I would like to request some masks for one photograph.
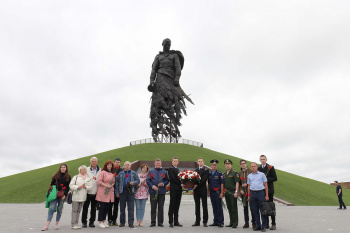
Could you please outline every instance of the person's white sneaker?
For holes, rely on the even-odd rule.
[[[71,228],[73,229],[80,229],[80,227],[76,225]]]
[[[109,224],[106,222],[104,222],[105,227],[108,228],[109,228]]]
[[[106,228],[105,224],[102,222],[103,223],[99,223],[99,227],[102,228]]]

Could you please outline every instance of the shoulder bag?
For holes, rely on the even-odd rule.
[[[64,194],[64,190],[59,190],[61,191],[57,191],[57,198],[62,198]],[[56,186],[58,189],[58,183],[56,178]]]
[[[275,203],[273,202],[262,202],[261,205],[261,209],[260,209],[262,217],[263,216],[275,216],[276,214]]]
[[[69,191],[67,198],[67,204],[71,204],[72,203],[72,199],[73,193],[75,191],[70,190],[72,191]],[[77,176],[76,175],[75,186],[77,181]]]

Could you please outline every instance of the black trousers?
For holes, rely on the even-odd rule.
[[[252,207],[248,202],[247,197],[246,198],[245,196],[241,198],[246,200],[244,201],[248,204],[245,206],[243,206],[244,210],[244,217],[245,223],[249,224],[249,211],[250,209],[252,220],[251,218],[251,222],[252,224],[256,224],[255,222],[255,218]]]
[[[273,202],[273,197],[274,193],[268,193],[269,198],[269,202]],[[269,216],[271,217],[272,225],[276,225],[275,218],[275,216]],[[267,217],[267,226],[269,226],[269,217]]]
[[[207,192],[205,191],[201,191],[203,192],[194,192],[193,195],[195,203],[195,207],[196,223],[200,223],[201,219],[200,204],[200,200],[202,200],[203,216],[203,223],[207,223],[208,221],[208,215],[207,198]]]
[[[161,224],[163,224],[164,218],[164,210],[165,194],[158,194],[158,198],[155,200],[154,201],[155,194],[150,194],[151,213],[151,224],[156,224],[156,217],[158,217],[158,225]],[[157,212],[157,208],[158,206],[158,210]]]
[[[178,217],[179,215],[179,211],[182,195],[182,190],[172,190],[174,191],[170,191],[170,202],[168,214],[169,218],[169,223],[175,223],[175,224],[179,223]]]
[[[338,199],[340,207],[341,210],[343,206],[345,210],[346,208],[346,207],[342,199],[342,195],[338,195]]]
[[[106,216],[108,212],[111,207],[112,202],[111,204],[111,202],[106,203],[108,202],[100,202],[99,213],[98,217],[98,221],[102,221],[106,220]]]
[[[88,209],[91,202],[90,218],[89,221],[90,223],[94,223],[96,219],[96,209],[97,201],[95,200],[96,196],[96,195],[91,194],[87,194],[87,198],[85,202],[84,202],[82,214],[82,222],[83,224],[87,224],[87,221]]]
[[[118,199],[116,195],[115,197],[115,201],[116,202],[112,203],[111,207],[108,212],[108,221],[111,222],[116,222],[116,221],[118,217],[118,213],[119,201],[119,197]]]

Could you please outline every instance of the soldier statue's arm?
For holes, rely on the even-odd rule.
[[[174,56],[175,54],[175,75],[174,84],[175,86],[179,86],[179,81],[181,74],[181,66],[179,58],[177,54],[175,52]]]
[[[154,82],[156,78],[156,74],[159,67],[159,63],[158,56],[160,55],[157,55],[154,60],[153,64],[152,65],[152,69],[150,77],[150,83],[153,83]]]

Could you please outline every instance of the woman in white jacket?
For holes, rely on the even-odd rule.
[[[79,225],[78,227],[79,216],[82,208],[87,196],[87,192],[92,189],[92,183],[90,178],[86,175],[87,173],[87,168],[84,164],[78,168],[79,174],[73,177],[71,181],[69,186],[72,193],[73,193],[72,198],[72,215],[71,224],[73,229],[80,229]]]

